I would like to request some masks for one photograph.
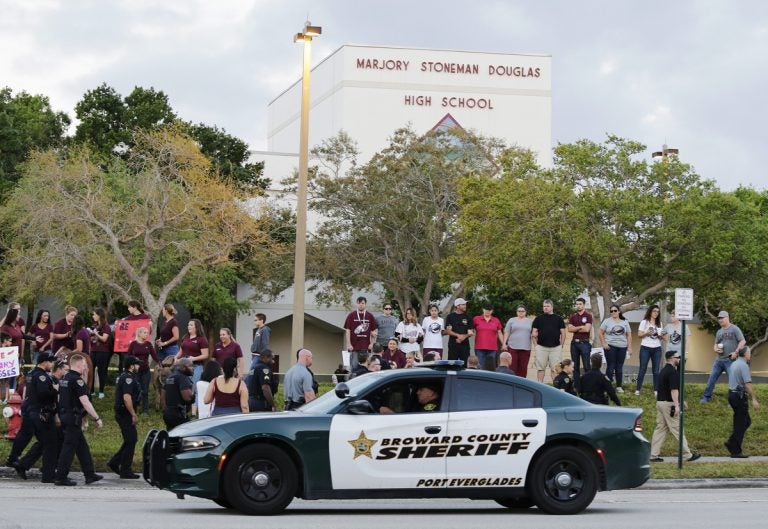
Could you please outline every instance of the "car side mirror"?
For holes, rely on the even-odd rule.
[[[344,399],[348,396],[350,391],[348,386],[345,382],[341,382],[335,386],[335,395],[340,399]]]
[[[355,415],[364,415],[371,414],[375,413],[375,410],[369,401],[365,400],[357,400],[350,403],[347,407],[347,413]]]

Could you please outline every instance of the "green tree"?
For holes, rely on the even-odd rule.
[[[22,91],[13,96],[11,88],[0,88],[0,199],[6,196],[19,178],[18,167],[33,149],[44,149],[63,145],[65,132],[70,124],[70,119],[64,112],[57,112],[52,109],[48,97],[41,95],[32,95]]]
[[[263,162],[251,162],[248,144],[217,127],[203,124],[194,125],[180,120],[170,104],[168,95],[153,88],[137,87],[125,98],[112,87],[104,84],[86,93],[76,106],[76,116],[80,121],[75,133],[75,140],[79,143],[85,143],[106,157],[116,152],[126,157],[133,146],[135,131],[151,131],[175,122],[183,125],[186,134],[195,139],[202,153],[210,159],[212,172],[220,178],[231,182],[242,190],[255,195],[267,188],[270,182],[263,177]]]
[[[0,276],[6,292],[21,300],[31,300],[42,294],[66,295],[69,302],[93,302],[94,292],[105,291],[122,300],[140,299],[151,314],[157,315],[165,302],[180,293],[186,296],[180,301],[209,314],[221,309],[236,310],[240,307],[220,294],[234,283],[232,254],[245,248],[267,260],[276,243],[244,209],[243,194],[211,176],[210,163],[192,139],[180,133],[177,127],[162,127],[150,132],[138,133],[126,158],[114,155],[106,161],[86,147],[76,147],[63,154],[52,150],[35,153],[25,165],[22,179],[2,212],[2,218],[9,227],[3,239],[7,257]],[[42,186],[50,191],[44,194],[33,192]]]
[[[461,278],[439,283],[438,266],[454,249],[454,224],[458,211],[458,185],[462,179],[476,172],[491,173],[497,170],[493,162],[500,149],[500,142],[474,136],[461,130],[438,131],[422,136],[407,128],[395,131],[387,147],[362,166],[356,164],[356,148],[348,137],[341,135],[321,145],[314,153],[320,162],[313,175],[310,188],[310,207],[321,215],[322,220],[316,234],[310,242],[307,276],[317,281],[321,294],[339,301],[347,301],[351,287],[382,286],[402,308],[413,305],[423,316],[431,302],[450,295],[446,308],[463,289]]]
[[[599,316],[598,295],[607,303],[613,300],[626,310],[638,307],[647,300],[663,298],[683,278],[690,264],[689,248],[696,245],[710,245],[713,235],[699,230],[694,240],[684,228],[697,220],[694,212],[702,212],[702,199],[713,189],[711,184],[700,179],[689,166],[673,158],[664,163],[650,165],[640,158],[645,146],[610,135],[602,145],[585,139],[555,148],[554,169],[546,171],[517,163],[506,167],[499,179],[471,179],[462,190],[462,210],[459,220],[461,238],[457,259],[471,284],[514,285],[519,289],[562,296],[575,288],[588,290],[594,312]]]

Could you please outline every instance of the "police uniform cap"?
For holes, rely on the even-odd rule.
[[[47,361],[51,361],[51,362],[55,361],[56,357],[52,354],[51,353],[43,352],[38,355],[37,360],[37,364],[40,364]]]
[[[141,361],[136,357],[134,356],[127,356],[124,361],[124,368],[126,369],[133,365],[141,365]]]

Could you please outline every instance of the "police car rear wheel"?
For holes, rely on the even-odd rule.
[[[598,473],[595,464],[583,450],[570,446],[560,446],[548,449],[536,462],[528,484],[530,495],[539,509],[550,514],[575,514],[581,512],[589,506],[595,497],[598,486]]]
[[[279,448],[269,445],[252,445],[244,448],[236,453],[228,465],[223,478],[225,498],[234,508],[246,514],[267,515],[282,512],[293,499],[297,486],[296,470],[290,458]]]
[[[496,498],[495,501],[500,505],[509,509],[518,510],[523,510],[531,507],[535,504],[532,499],[527,497],[512,497],[510,498]]]

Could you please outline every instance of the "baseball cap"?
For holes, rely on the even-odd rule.
[[[467,301],[463,298],[457,298],[454,302],[454,306],[457,306],[462,305],[467,303]]]
[[[729,318],[729,314],[728,312],[723,310],[718,313],[718,319],[723,318]]]
[[[680,358],[680,352],[678,351],[672,350],[665,352],[665,358],[668,359],[675,357]]]

